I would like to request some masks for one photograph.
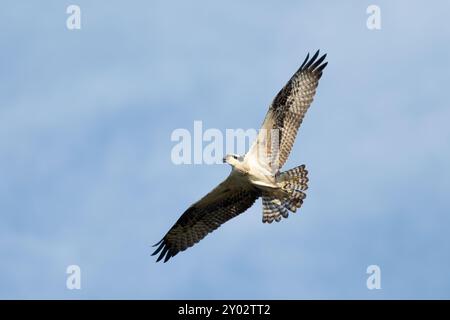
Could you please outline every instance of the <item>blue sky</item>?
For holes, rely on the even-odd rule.
[[[449,103],[447,86],[450,82],[449,1],[437,1],[431,6],[425,1],[347,1],[318,3],[311,1],[258,1],[213,3],[206,1],[72,1],[3,1],[0,16],[0,242],[0,298],[41,298],[80,299],[98,298],[177,299],[224,298],[311,299],[450,298],[450,199]],[[300,212],[278,224],[262,225],[260,202],[167,264],[155,264],[150,245],[158,241],[184,210],[223,179],[231,169],[224,165],[174,165],[170,160],[172,130],[179,128],[193,129],[194,120],[202,120],[204,128],[258,128],[273,97],[302,62],[307,52],[320,49],[328,54],[329,65],[325,71],[314,102],[305,119],[286,168],[305,163],[310,173],[308,196]],[[372,3],[381,7],[382,29],[374,32],[366,29],[366,7]],[[66,8],[70,3],[81,6],[82,30],[70,31],[66,28]],[[82,290],[67,290],[65,269],[76,263],[82,270]],[[366,289],[366,267],[373,264],[381,266],[381,290]]]

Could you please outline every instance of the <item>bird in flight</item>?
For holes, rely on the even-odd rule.
[[[224,157],[223,162],[231,165],[232,169],[228,177],[204,197],[190,206],[161,240],[153,247],[157,247],[153,255],[159,254],[157,261],[164,260],[164,262],[197,243],[224,223],[242,213],[252,206],[257,199],[261,197],[263,210],[262,219],[263,223],[271,223],[288,217],[289,212],[295,212],[302,204],[306,196],[305,192],[308,181],[307,172],[305,164],[283,172],[279,171],[288,158],[298,130],[307,111],[313,100],[319,80],[326,65],[326,54],[319,57],[319,50],[310,58],[309,53],[300,67],[276,96],[271,104],[255,141],[244,156],[229,154]]]

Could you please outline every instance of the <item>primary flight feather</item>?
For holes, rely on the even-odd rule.
[[[227,221],[250,208],[258,198],[262,196],[263,212],[262,222],[280,221],[282,217],[288,217],[289,211],[294,212],[301,206],[306,195],[304,192],[307,188],[307,172],[305,164],[284,172],[280,172],[290,153],[298,130],[307,111],[313,100],[319,80],[326,65],[326,54],[319,57],[319,50],[310,58],[309,53],[301,66],[276,96],[269,108],[260,131],[256,139],[245,156],[231,154],[224,157],[224,161],[232,166],[232,170],[228,177],[213,190],[186,210],[158,244],[153,256],[159,254],[157,262],[163,259],[166,263],[170,258],[192,246]]]

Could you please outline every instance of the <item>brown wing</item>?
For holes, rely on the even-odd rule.
[[[251,157],[255,156],[267,166],[272,168],[276,171],[283,166],[289,155],[295,140],[297,132],[307,111],[313,100],[323,70],[326,66],[327,62],[323,63],[326,57],[326,54],[317,59],[319,55],[318,50],[310,60],[308,54],[304,62],[298,70],[276,96],[269,108],[256,142],[251,147],[246,157]]]
[[[154,245],[159,246],[152,255],[156,255],[160,252],[157,262],[164,258],[165,263],[172,257],[197,243],[207,235],[216,229],[221,225],[251,207],[260,194],[258,190],[250,185],[244,185],[235,182],[231,174],[225,181],[220,184],[213,190],[200,200],[187,209],[161,241]]]

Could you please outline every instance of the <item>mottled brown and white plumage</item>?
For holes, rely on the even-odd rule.
[[[328,62],[324,62],[326,55],[319,57],[319,50],[310,59],[308,54],[302,65],[276,96],[270,106],[256,140],[244,157],[236,155],[227,155],[223,160],[232,166],[232,171],[226,179],[208,194],[188,208],[163,238],[154,246],[158,246],[153,255],[159,254],[157,261],[167,262],[170,258],[192,246],[224,223],[250,208],[258,198],[262,196],[263,210],[263,222],[271,223],[288,217],[289,211],[294,212],[301,206],[306,196],[304,192],[307,188],[308,172],[303,165],[284,172],[280,172],[290,153],[298,130],[307,111],[312,102],[323,70]]]

